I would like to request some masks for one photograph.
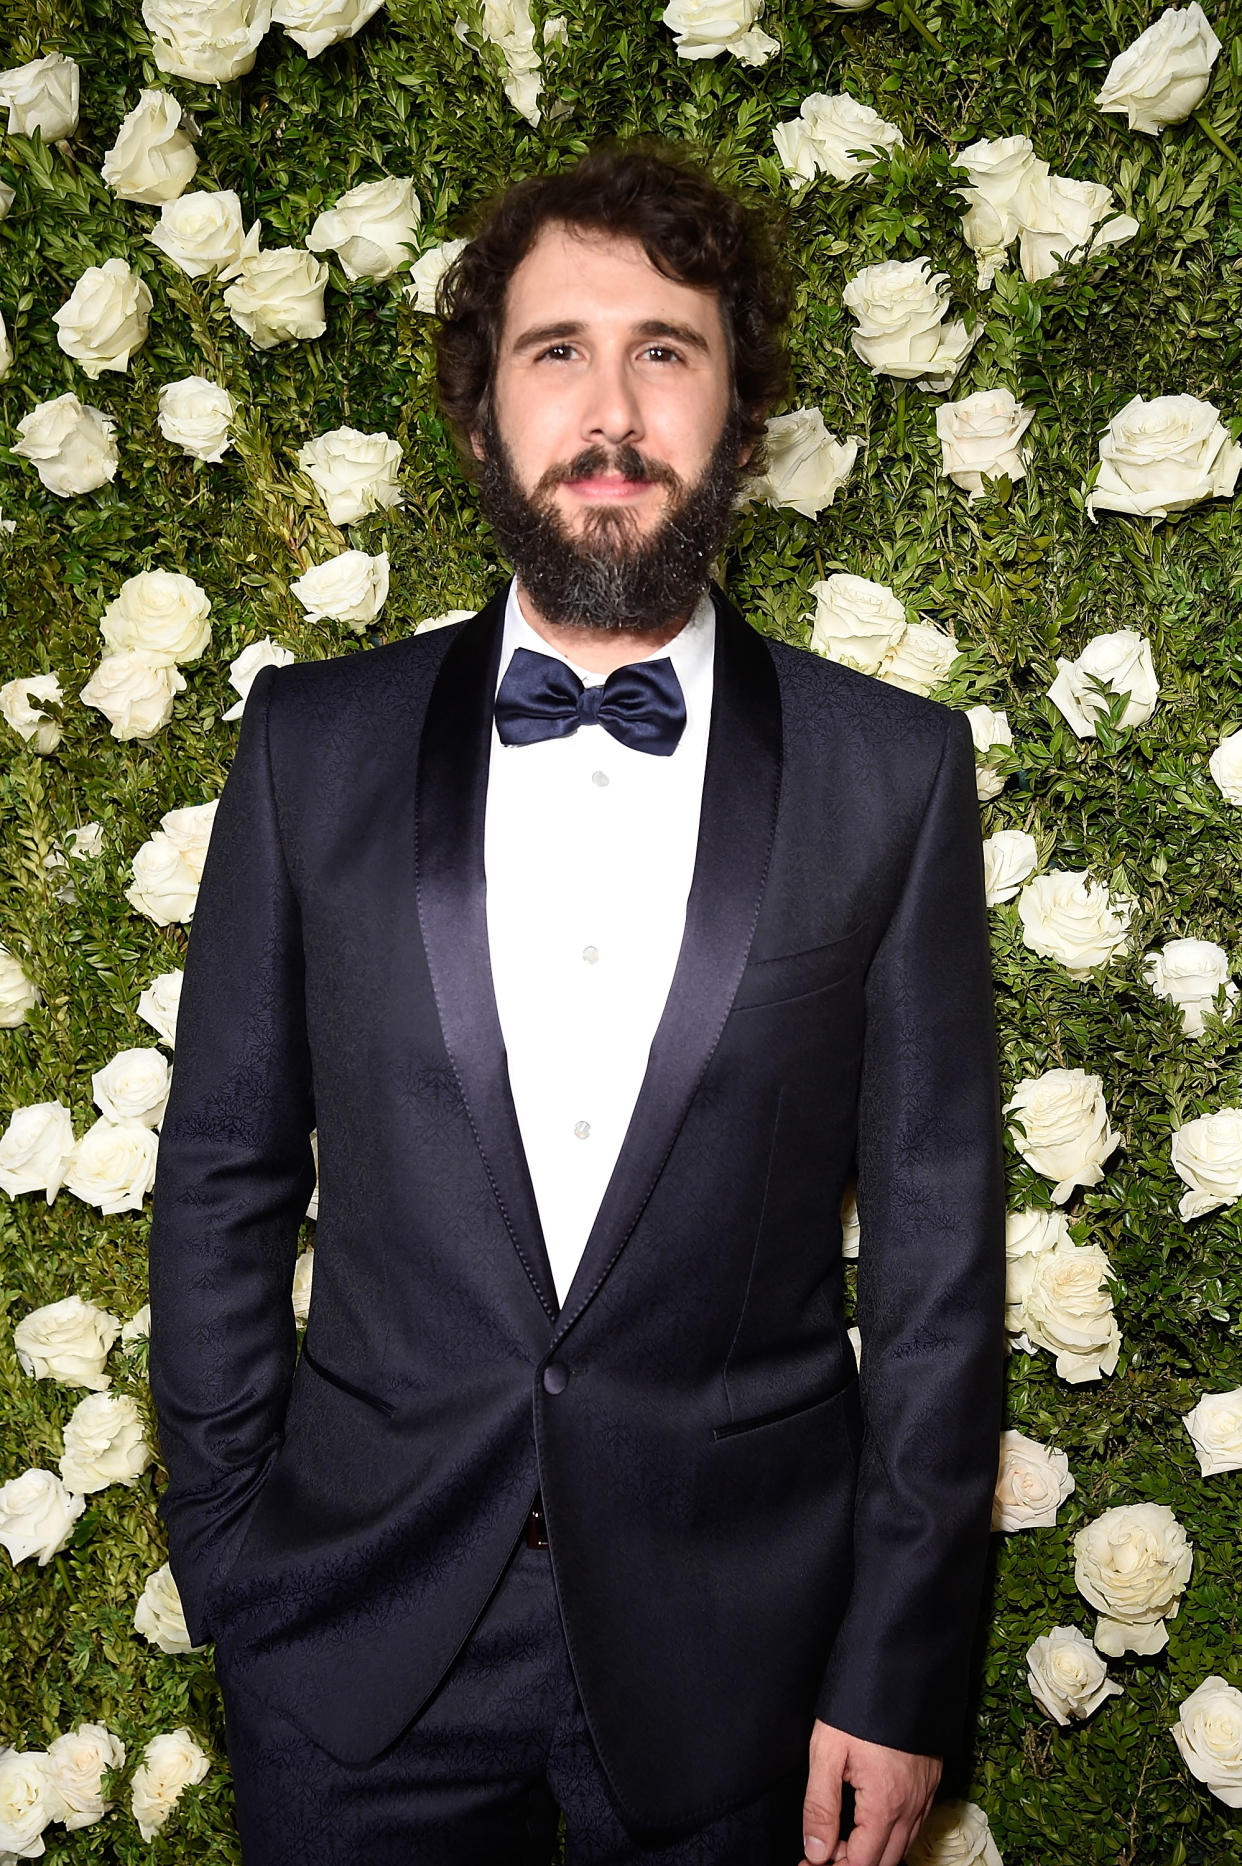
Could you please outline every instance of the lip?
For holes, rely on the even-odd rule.
[[[582,498],[593,500],[613,500],[622,501],[637,498],[652,489],[653,482],[628,480],[617,476],[602,476],[565,483],[569,491]]]

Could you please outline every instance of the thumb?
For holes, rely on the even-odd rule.
[[[821,1866],[833,1856],[839,1835],[841,1807],[841,1778],[839,1774],[825,1771],[809,1784],[803,1807],[803,1843],[806,1860],[813,1866]]]

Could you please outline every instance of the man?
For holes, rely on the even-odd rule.
[[[972,739],[962,714],[757,634],[708,580],[739,482],[783,377],[783,293],[752,215],[686,162],[621,145],[509,190],[443,282],[439,390],[516,578],[466,623],[256,679],[212,833],[187,960],[151,1231],[151,1378],[170,1483],[160,1503],[192,1638],[214,1638],[246,1866],[546,1861],[559,1806],[570,1863],[896,1866],[931,1802],[944,1753],[960,1744],[1000,1430],[1003,1280],[1001,1121]],[[314,1183],[310,1130],[317,1128],[319,1195],[313,1299],[299,1359],[289,1295],[299,1225]],[[843,1321],[839,1202],[857,1167],[861,1383]]]

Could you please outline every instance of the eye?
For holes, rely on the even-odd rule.
[[[682,360],[681,353],[667,345],[661,344],[651,344],[645,347],[644,354],[650,355],[656,352],[661,353],[663,357],[678,362]]]
[[[560,342],[548,346],[537,354],[535,361],[540,361],[547,357],[552,356],[554,352],[568,352],[574,347],[566,342]]]

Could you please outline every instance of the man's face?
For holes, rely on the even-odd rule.
[[[471,439],[483,467],[484,506],[523,586],[548,621],[570,626],[654,628],[685,614],[707,582],[710,560],[724,540],[745,453],[731,406],[731,367],[717,293],[664,278],[636,241],[547,225],[509,281],[492,387],[491,418]]]

